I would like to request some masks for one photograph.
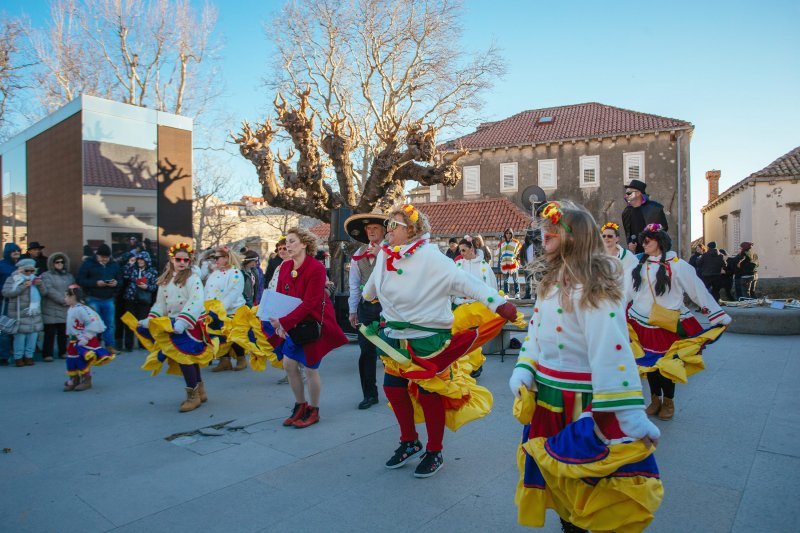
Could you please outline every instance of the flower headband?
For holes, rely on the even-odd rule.
[[[411,222],[416,223],[419,218],[419,213],[417,209],[411,204],[407,204],[402,207],[402,209],[406,214],[411,221]]]
[[[613,222],[608,222],[601,227],[601,232],[606,230],[607,229],[612,229],[617,232],[619,231],[619,225]]]
[[[193,254],[194,252],[193,247],[188,243],[181,242],[174,245],[169,248],[168,253],[169,257],[174,257],[175,254],[179,252],[185,252],[189,254]]]
[[[560,225],[569,233],[573,232],[571,229],[566,223],[562,221],[563,212],[562,212],[560,203],[556,202],[550,202],[545,205],[541,212],[541,218],[548,218],[553,225]]]
[[[647,225],[644,229],[645,232],[656,232],[663,231],[663,226],[657,223],[652,223]]]

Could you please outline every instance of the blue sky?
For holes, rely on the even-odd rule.
[[[799,145],[800,103],[800,35],[795,24],[800,18],[800,1],[674,1],[670,2],[510,1],[466,0],[463,45],[468,50],[484,50],[493,40],[503,51],[509,69],[487,97],[483,119],[497,120],[527,109],[592,101],[690,121],[696,126],[691,145],[692,207],[693,237],[699,236],[702,224],[699,209],[707,199],[704,171],[714,168],[722,170],[721,190],[726,188]],[[260,85],[267,74],[272,48],[264,32],[281,30],[266,25],[283,2],[240,0],[233,2],[216,2],[219,12],[218,29],[224,37],[223,64],[225,94],[220,104],[228,115],[237,119],[261,120],[270,109],[271,96]],[[0,0],[1,10],[14,16],[24,10],[38,26],[47,16],[47,2],[38,0],[24,2]],[[228,163],[250,194],[260,195],[253,167],[236,155]],[[236,130],[238,121],[226,127]]]

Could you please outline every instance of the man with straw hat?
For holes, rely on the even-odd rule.
[[[352,326],[357,330],[360,323],[367,324],[380,320],[381,306],[377,300],[371,301],[364,300],[362,292],[364,285],[374,269],[375,261],[386,232],[385,223],[388,217],[379,213],[364,213],[350,216],[344,223],[345,230],[350,237],[363,244],[352,257],[349,275],[349,319]],[[378,391],[376,383],[376,372],[377,354],[375,345],[370,342],[359,331],[358,340],[360,348],[359,369],[363,399],[358,405],[358,409],[367,409],[378,403]]]

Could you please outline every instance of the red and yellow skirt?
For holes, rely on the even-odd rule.
[[[102,347],[98,339],[94,338],[84,346],[79,345],[75,339],[71,339],[67,346],[66,361],[66,365],[67,373],[70,377],[86,375],[90,372],[92,366],[101,366],[109,363],[116,357],[103,347]]]

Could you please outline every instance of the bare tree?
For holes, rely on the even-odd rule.
[[[21,38],[23,34],[23,29],[20,21],[4,18],[0,22],[0,138],[3,138],[9,122],[8,114],[11,105],[20,95],[22,91],[30,86],[24,80],[24,70],[33,64],[23,58],[21,47]]]
[[[329,222],[331,208],[350,206],[357,212],[368,212],[378,205],[384,209],[402,196],[407,179],[426,185],[454,186],[462,176],[456,162],[463,152],[448,156],[438,151],[435,139],[437,130],[463,123],[467,112],[478,107],[481,95],[504,70],[503,62],[494,48],[469,57],[459,49],[461,4],[445,0],[350,0],[345,2],[301,0],[288,3],[272,26],[281,30],[273,33],[280,52],[280,64],[275,86],[293,96],[291,105],[279,93],[275,101],[278,126],[288,134],[295,150],[286,157],[274,157],[270,145],[278,131],[269,119],[252,127],[245,122],[239,137],[234,137],[243,156],[255,164],[265,199],[272,205]],[[360,163],[357,171],[352,161],[355,157]]]
[[[195,117],[204,111],[210,100],[219,93],[219,84],[211,82],[215,75],[216,50],[212,37],[216,20],[216,10],[208,4],[198,11],[192,8],[189,0],[54,0],[51,6],[51,24],[45,31],[30,31],[34,51],[43,68],[39,73],[40,91],[39,98],[44,108],[51,112],[82,93],[115,99],[126,103]]]
[[[195,247],[198,251],[207,245],[216,246],[227,243],[239,223],[239,218],[227,215],[226,203],[239,192],[236,182],[228,175],[215,166],[210,157],[202,156],[198,159],[192,183],[194,199],[192,205]]]

